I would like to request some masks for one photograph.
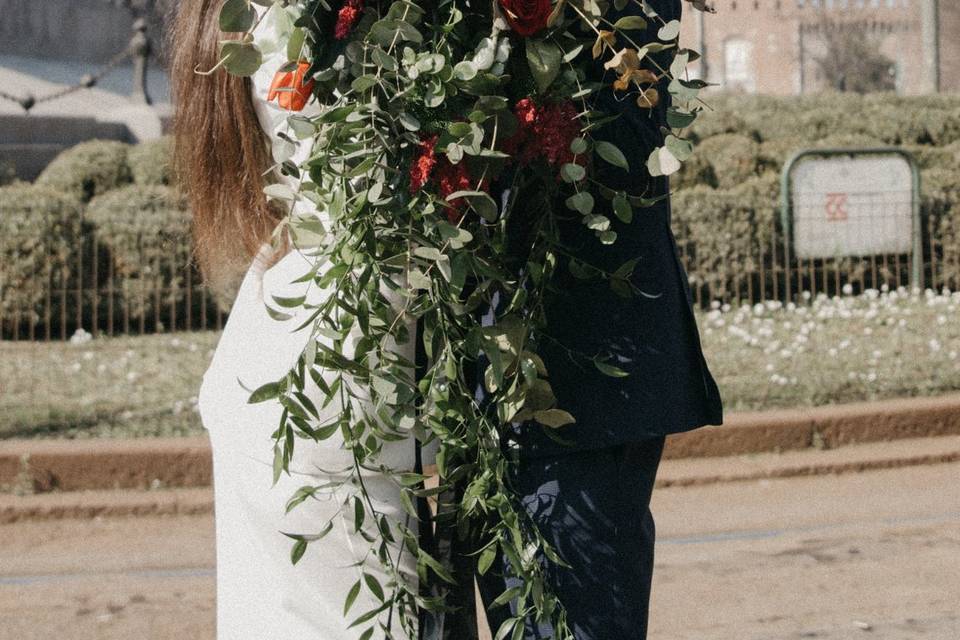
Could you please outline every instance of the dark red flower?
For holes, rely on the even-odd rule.
[[[347,0],[339,10],[334,32],[334,37],[339,40],[345,39],[349,35],[356,23],[363,8],[363,0]]]
[[[420,155],[416,159],[410,168],[410,189],[411,193],[418,191],[427,183],[436,164],[435,147],[438,137],[436,134],[422,139],[419,144]]]
[[[548,19],[553,9],[551,0],[499,0],[506,19],[512,29],[521,36],[527,37],[533,35],[546,27]]]
[[[570,162],[584,163],[586,159],[582,156],[576,157],[570,149],[570,144],[580,133],[577,109],[572,101],[537,105],[529,98],[524,98],[516,103],[513,110],[518,122],[518,128],[515,134],[505,141],[502,150],[512,155],[521,164],[528,164],[541,156],[552,166],[557,167]]]
[[[444,157],[440,162],[436,170],[436,178],[438,186],[438,194],[440,198],[445,200],[448,196],[458,191],[472,190],[473,187],[469,171],[464,161],[454,164]],[[452,225],[458,222],[468,204],[464,198],[456,198],[448,203],[447,216]]]
[[[574,155],[570,149],[571,142],[580,134],[580,128],[577,109],[571,101],[547,105],[541,112],[539,136],[542,154],[552,166],[560,166],[573,161]]]

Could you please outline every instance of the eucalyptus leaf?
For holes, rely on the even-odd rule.
[[[538,88],[541,93],[546,92],[561,70],[562,53],[558,46],[544,40],[529,39],[525,41],[527,62]]]
[[[250,4],[248,0],[226,0],[223,4],[219,16],[219,26],[221,31],[226,32],[247,32],[253,25],[257,17],[256,11]]]
[[[566,411],[555,408],[537,411],[533,414],[534,420],[543,425],[552,428],[559,428],[576,422],[575,417]]]
[[[613,144],[607,141],[600,140],[595,142],[594,147],[595,151],[601,158],[607,162],[625,170],[629,172],[629,165],[625,156],[621,150]]]
[[[671,41],[676,39],[680,32],[681,24],[679,20],[671,20],[661,27],[658,31],[658,39],[665,41]]]
[[[240,77],[248,77],[253,75],[260,67],[262,63],[262,55],[258,47],[254,43],[237,41],[225,41],[220,44],[220,55],[224,67],[230,74]]]

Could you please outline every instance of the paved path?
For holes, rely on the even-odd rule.
[[[659,537],[650,640],[869,640],[957,640],[960,636],[960,463],[951,463],[841,475],[741,482],[704,486],[657,489],[654,500]],[[214,598],[212,521],[207,515],[22,522],[0,527],[0,640],[143,639],[147,640],[212,639]]]

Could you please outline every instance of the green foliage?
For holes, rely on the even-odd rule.
[[[685,174],[680,184],[708,185],[714,187],[731,188],[763,172],[765,160],[761,154],[759,144],[747,136],[731,133],[723,133],[706,139],[698,145],[690,162],[680,170]]]
[[[129,145],[118,141],[91,140],[67,149],[51,162],[36,180],[37,184],[48,186],[85,203],[97,196],[115,188],[131,182],[131,173],[127,161]]]
[[[761,269],[770,267],[761,263],[759,256],[769,253],[777,228],[779,181],[777,173],[771,171],[762,175],[745,179],[742,183],[726,189],[716,189],[703,185],[678,191],[673,198],[673,227],[680,243],[685,243],[689,238],[688,257],[688,272],[696,286],[707,287],[715,298],[729,298],[746,288],[748,282],[759,277]]]
[[[172,172],[172,140],[168,135],[157,139],[140,143],[129,148],[127,160],[133,182],[139,185],[169,185],[173,183]]]
[[[758,95],[715,95],[704,98],[713,110],[691,127],[691,135],[700,141],[720,133],[737,133],[764,142],[793,137],[812,143],[826,137],[841,134],[864,134],[887,144],[914,144],[946,146],[960,139],[960,103],[949,95],[916,97],[879,94],[859,95],[827,92],[822,94],[782,97]]]
[[[781,98],[766,96],[712,96],[706,100],[715,111],[695,124],[690,135],[701,141],[693,155],[671,182],[675,195],[673,205],[674,229],[688,259],[688,273],[707,298],[733,299],[771,294],[775,268],[782,263],[778,176],[789,156],[808,148],[858,148],[900,146],[913,154],[922,170],[925,260],[936,262],[941,281],[927,283],[938,288],[960,286],[960,249],[958,189],[960,182],[960,101],[950,96],[904,97],[885,94],[863,96],[831,93],[822,95]],[[843,278],[855,276],[863,264],[852,258],[834,265]]]
[[[109,280],[100,285],[101,289],[114,292],[114,310],[137,320],[143,319],[148,325],[169,322],[186,298],[187,278],[195,278],[191,269],[190,216],[185,203],[171,187],[159,185],[130,185],[109,192],[92,200],[87,208],[86,219],[96,228],[97,240],[110,262]]]
[[[60,294],[68,289],[76,277],[81,246],[81,207],[74,199],[50,187],[19,183],[0,187],[0,307],[1,327],[6,334],[14,329],[15,323],[20,331],[51,316],[55,316]]]
[[[16,172],[14,164],[8,161],[2,161],[0,164],[0,186],[8,185],[17,181]]]
[[[938,266],[943,278],[942,282],[934,283],[937,287],[948,287],[954,290],[960,287],[960,180],[956,163],[952,168],[940,167],[928,169],[922,173],[922,204],[925,221],[924,229],[925,233],[924,244],[931,257],[938,262]]]
[[[249,2],[230,0],[222,5],[221,28],[239,34],[222,47],[220,65],[235,75],[248,76],[260,65],[260,52],[310,62],[314,108],[286,120],[297,136],[274,140],[273,157],[290,174],[310,177],[297,185],[273,184],[265,188],[269,199],[317,205],[330,219],[324,230],[311,215],[290,215],[284,227],[317,268],[303,278],[332,293],[311,304],[303,297],[276,299],[278,319],[294,320],[313,336],[290,373],[253,393],[252,401],[279,402],[285,409],[275,432],[274,477],[287,470],[298,440],[344,435],[357,468],[379,468],[382,443],[397,439],[439,440],[440,535],[467,535],[475,551],[502,552],[521,586],[502,594],[501,601],[515,600],[514,613],[495,636],[520,638],[525,618],[553,624],[557,640],[571,639],[562,608],[545,577],[544,561],[559,558],[509,489],[509,462],[499,438],[511,423],[552,430],[576,420],[557,405],[544,362],[537,356],[545,320],[544,301],[558,268],[588,269],[563,255],[556,216],[575,216],[591,243],[614,244],[618,237],[599,199],[615,202],[613,210],[621,220],[640,214],[663,182],[647,178],[675,173],[693,150],[681,129],[695,122],[702,109],[696,98],[705,83],[688,77],[686,65],[697,53],[678,47],[679,21],[666,21],[641,3],[630,3],[629,16],[610,24],[602,16],[614,3],[556,3],[553,19],[506,26],[490,2],[368,2],[355,23],[344,18],[334,39],[329,34],[340,19],[335,3],[268,0],[275,28],[270,40],[258,42]],[[368,542],[382,550],[384,541],[405,539],[416,562],[419,585],[436,585],[434,598],[418,602],[417,589],[386,552],[377,554],[388,583],[360,579],[347,595],[346,609],[362,640],[410,631],[418,607],[441,610],[452,567],[416,546],[416,535],[406,524],[378,520],[363,486],[342,487]],[[671,126],[663,142],[648,136],[640,148],[619,148],[614,119],[638,107],[654,111],[650,132]],[[420,322],[427,361],[417,380],[398,346],[409,345],[412,322]],[[312,378],[328,401],[338,400],[342,411],[322,425],[303,391]],[[389,605],[391,613],[348,611],[361,592]],[[629,261],[604,276],[626,297],[638,295],[621,276],[633,267]],[[421,485],[400,478],[401,497],[410,512]],[[319,533],[291,534],[295,562]],[[618,377],[622,370],[579,353],[584,365]],[[485,366],[486,400],[476,402],[474,371]],[[306,145],[308,161],[292,166],[297,145]],[[494,308],[493,323],[481,323],[482,308]],[[736,146],[731,152],[749,160],[757,157]],[[611,71],[601,82],[596,71],[601,64]],[[292,89],[297,76],[280,77]]]

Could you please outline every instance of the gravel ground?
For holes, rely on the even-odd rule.
[[[657,489],[653,506],[659,535],[649,640],[857,640],[956,640],[960,635],[957,595],[960,591],[960,484],[958,463],[830,476],[720,484],[701,487]],[[213,640],[214,634],[213,524],[209,515],[28,522],[0,527],[0,640],[82,639]]]

